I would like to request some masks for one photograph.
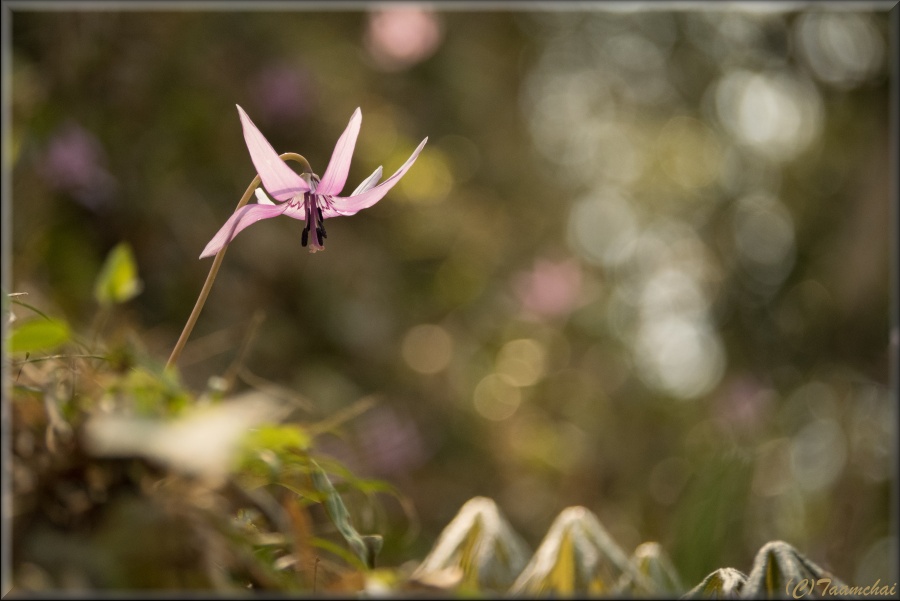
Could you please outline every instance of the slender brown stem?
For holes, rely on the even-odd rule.
[[[226,244],[216,255],[207,277],[192,311],[178,340],[166,364],[166,369],[173,367],[177,361],[197,321],[214,282],[229,244]],[[260,178],[257,174],[247,189],[236,207],[235,212],[247,204],[253,195],[255,190],[260,184]],[[302,166],[303,172],[312,173],[309,163],[303,156],[295,153],[285,153],[280,155],[281,159],[286,162],[290,160],[298,163]]]

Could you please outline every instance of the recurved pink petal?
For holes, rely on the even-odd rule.
[[[361,125],[361,111],[358,107],[352,115],[347,127],[338,140],[328,165],[317,187],[316,193],[324,195],[332,195],[340,193],[346,182],[353,153]]]
[[[358,186],[350,196],[354,196],[366,191],[375,186],[382,176],[383,170],[382,166],[379,166],[375,171]]]
[[[309,191],[309,185],[280,158],[278,154],[253,123],[241,107],[236,105],[242,122],[244,137],[254,165],[263,183],[266,190],[271,196],[280,201],[288,200],[299,193]]]
[[[289,207],[288,203],[277,205],[253,204],[244,206],[233,214],[220,229],[208,244],[200,255],[201,259],[218,253],[223,247],[234,239],[238,233],[250,225],[260,220],[275,217],[282,214]]]
[[[372,188],[378,183],[382,175],[383,168],[380,165],[375,171],[358,186],[350,196],[355,196]],[[323,208],[323,218],[330,218],[343,215],[345,214],[331,208]]]
[[[429,138],[426,137],[402,166],[391,176],[380,184],[363,192],[347,197],[332,197],[334,211],[340,215],[352,215],[361,210],[369,207],[380,201],[408,170],[413,164]]]

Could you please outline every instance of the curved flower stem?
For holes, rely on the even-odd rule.
[[[164,368],[169,369],[175,365],[189,337],[209,294],[229,244],[226,244],[216,255],[207,277],[192,311],[176,344]],[[235,209],[237,211],[248,203],[255,190],[260,184],[260,176],[256,175],[242,197]],[[307,160],[302,156],[296,153],[285,153],[280,155],[281,159],[286,162],[290,160],[298,163],[303,167],[303,172],[312,173],[312,170]]]

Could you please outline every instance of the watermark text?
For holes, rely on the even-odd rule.
[[[834,584],[830,578],[821,578],[817,580],[806,578],[795,582],[792,578],[786,585],[786,594],[794,599],[800,599],[804,597],[818,594],[821,598],[836,597],[861,597],[874,596],[893,597],[897,595],[897,582],[891,585],[883,584],[878,580],[873,584],[866,586],[851,586],[844,584]]]

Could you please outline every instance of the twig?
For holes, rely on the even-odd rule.
[[[30,363],[35,363],[50,360],[73,358],[108,360],[108,357],[100,355],[85,354],[73,355],[56,355],[34,358],[30,358],[27,352],[24,360],[11,362],[12,366],[24,365]]]
[[[192,311],[178,340],[166,364],[166,369],[173,367],[177,361],[191,333],[208,296],[216,277],[228,246],[227,242],[216,255],[207,277]],[[256,175],[236,207],[235,212],[247,204],[261,181],[259,175]],[[284,153],[279,156],[284,162],[291,160],[301,164],[304,168],[304,172],[312,173],[308,161],[300,155],[295,153]]]
[[[376,404],[377,400],[372,396],[366,396],[358,400],[349,406],[342,409],[327,419],[308,426],[308,430],[313,436],[329,431],[367,411]]]
[[[226,384],[226,391],[231,389],[239,372],[242,368],[246,355],[257,335],[259,328],[265,317],[265,312],[261,310],[257,310],[254,314],[249,325],[240,349],[232,362],[226,370],[223,378]]]

